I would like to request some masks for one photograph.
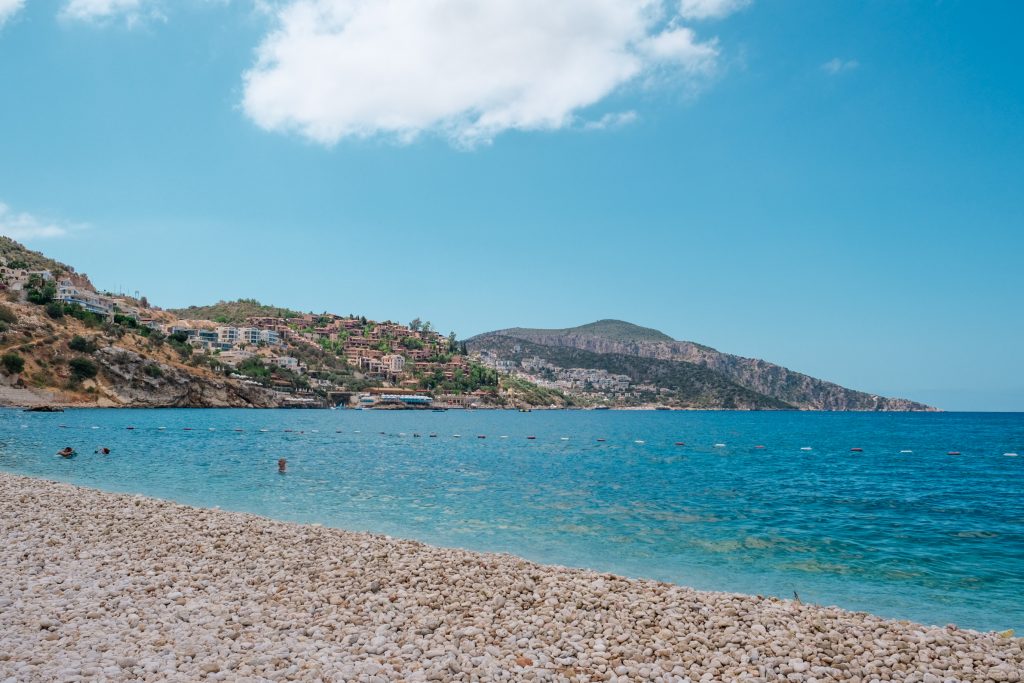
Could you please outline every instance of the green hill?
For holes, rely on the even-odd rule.
[[[49,270],[55,274],[62,273],[74,273],[74,268],[50,258],[39,252],[33,251],[12,239],[5,236],[0,236],[0,259],[7,261],[10,266],[16,268],[23,268],[29,270]]]
[[[656,391],[642,391],[637,400],[627,400],[623,405],[658,403],[669,406],[696,409],[734,409],[777,410],[794,409],[790,404],[739,385],[717,372],[694,363],[656,359],[619,353],[598,353],[570,347],[539,344],[519,338],[493,333],[475,337],[467,342],[470,351],[488,351],[501,357],[519,362],[526,358],[540,358],[560,368],[582,368],[605,371],[614,375],[627,375],[634,384],[656,386]]]
[[[499,334],[506,333],[510,336],[524,337],[543,336],[581,336],[598,337],[617,342],[673,342],[673,338],[655,329],[639,326],[625,321],[610,319],[605,319],[572,328],[554,329],[514,328],[507,330],[498,331]]]
[[[270,317],[291,318],[300,317],[302,313],[289,309],[266,305],[254,299],[239,299],[231,302],[222,301],[208,306],[192,306],[180,309],[169,309],[169,312],[182,319],[201,320],[209,320],[229,324],[236,324],[243,323],[248,317]]]

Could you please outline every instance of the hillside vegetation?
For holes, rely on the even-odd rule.
[[[556,335],[565,336],[571,336],[575,335],[597,337],[619,342],[670,342],[674,341],[671,337],[657,330],[636,325],[625,321],[610,319],[605,319],[576,327],[557,329],[515,328],[495,331],[493,334],[527,338],[541,335],[552,336]]]
[[[548,346],[497,334],[475,337],[469,344],[472,351],[488,351],[518,362],[524,358],[537,357],[561,368],[582,368],[600,370],[616,375],[626,375],[637,385],[654,385],[660,390],[640,399],[639,403],[654,402],[674,407],[697,409],[793,409],[790,404],[743,387],[708,369],[691,363],[661,360],[613,353],[598,353],[568,347]]]
[[[169,309],[169,312],[182,319],[197,320],[209,320],[226,324],[240,324],[250,317],[268,317],[291,318],[301,317],[302,313],[290,309],[266,305],[254,299],[239,299],[235,301],[220,301],[212,305],[200,306],[194,306],[178,309]]]
[[[534,354],[560,366],[604,369],[615,374],[648,377],[651,383],[673,391],[686,386],[685,377],[697,379],[697,385],[689,385],[692,390],[713,385],[712,375],[732,385],[785,406],[807,410],[906,411],[930,411],[934,408],[902,398],[891,398],[846,388],[763,360],[722,353],[710,347],[687,341],[676,341],[657,331],[616,320],[604,320],[574,328],[550,329],[511,328],[481,335],[466,341],[472,350],[487,350],[499,338],[518,340],[520,344],[529,343],[544,349]],[[503,342],[498,345],[500,358],[516,360],[510,353],[509,345]],[[585,356],[559,354],[555,349],[570,349],[594,354]],[[625,358],[638,358],[660,362],[638,366]],[[751,395],[730,394],[731,402],[752,400]],[[691,372],[696,366],[712,374],[699,379]],[[672,367],[678,364],[689,366],[682,377]],[[725,399],[727,395],[716,395],[716,399]]]
[[[74,273],[74,268],[50,258],[39,252],[33,251],[12,239],[5,236],[0,236],[0,259],[5,259],[12,268],[20,268],[30,270],[49,270],[55,274],[64,273]]]

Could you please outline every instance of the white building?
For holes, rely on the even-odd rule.
[[[269,345],[276,345],[280,343],[280,334],[275,330],[263,329],[259,330],[258,341],[263,342]]]
[[[100,295],[93,291],[78,287],[71,280],[61,280],[58,284],[55,299],[66,304],[79,305],[84,309],[98,315],[107,316],[111,315],[113,311],[113,303],[111,299]]]
[[[398,354],[389,354],[383,356],[380,360],[386,371],[395,374],[399,374],[404,371],[405,363],[405,358]]]
[[[216,332],[218,337],[217,341],[222,344],[236,344],[239,340],[239,332],[238,328],[227,326],[222,326],[217,328]]]

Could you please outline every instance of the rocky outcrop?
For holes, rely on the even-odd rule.
[[[477,339],[489,336],[513,337],[541,345],[566,347],[604,354],[618,354],[672,361],[682,361],[705,367],[750,390],[779,400],[798,408],[808,410],[854,411],[934,411],[932,407],[905,399],[889,398],[854,390],[800,373],[770,362],[723,353],[704,345],[686,341],[622,341],[593,334],[554,330],[550,331],[514,328],[481,335]]]
[[[92,356],[101,367],[97,385],[101,405],[141,407],[280,407],[281,401],[275,393],[256,385],[243,383],[225,378],[201,376],[173,365],[155,362],[133,351],[116,346],[109,346],[96,351]]]

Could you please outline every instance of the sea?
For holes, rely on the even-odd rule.
[[[277,519],[379,533],[445,546],[513,554],[537,561],[670,582],[706,590],[777,596],[932,624],[984,630],[1024,629],[1024,414],[596,411],[463,411],[108,409],[33,414],[7,408],[0,411],[0,470],[113,491],[142,494],[199,506],[254,513]],[[79,453],[69,460],[54,454],[67,445]],[[287,473],[278,473],[278,459],[287,459]]]

